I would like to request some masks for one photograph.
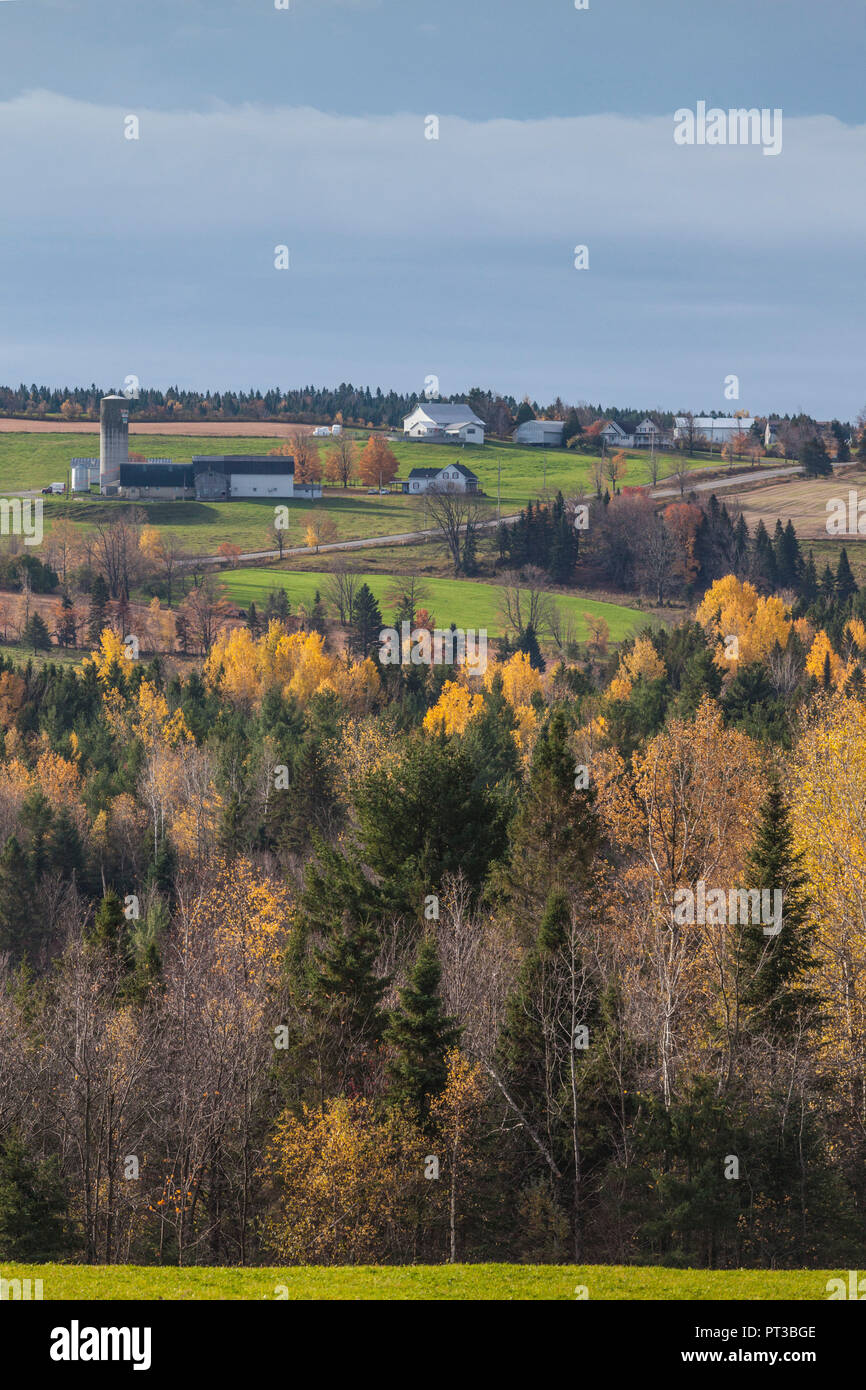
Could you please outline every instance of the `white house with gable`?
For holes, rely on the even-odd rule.
[[[417,406],[408,416],[404,417],[403,428],[404,437],[432,442],[444,442],[483,445],[485,425],[468,406],[461,404],[450,405],[425,401]]]
[[[441,491],[475,493],[478,489],[478,477],[461,463],[452,463],[441,468],[429,467],[415,468],[411,470],[406,481],[402,483],[402,490],[411,494],[419,494],[431,491]]]

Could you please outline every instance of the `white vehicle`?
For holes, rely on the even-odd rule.
[[[42,489],[43,494],[61,495],[65,493],[66,486],[64,482],[55,482],[50,484]]]

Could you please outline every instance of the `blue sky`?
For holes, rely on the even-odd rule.
[[[433,372],[446,393],[480,385],[536,398],[664,408],[725,409],[724,378],[740,377],[740,407],[853,418],[866,402],[862,348],[866,130],[863,106],[866,12],[859,0],[726,0],[590,0],[589,11],[575,11],[573,0],[291,0],[288,12],[256,0],[0,0],[0,104],[4,205],[0,228],[0,381],[119,382],[131,372],[149,384],[212,387],[353,382],[418,390]],[[782,109],[783,152],[773,159],[756,147],[676,147],[673,113],[700,103]],[[140,140],[124,139],[124,119],[134,113],[140,121]],[[291,269],[274,269],[274,247],[289,246]],[[576,244],[589,245],[589,270],[573,268]],[[439,117],[439,140],[424,139],[424,118]]]

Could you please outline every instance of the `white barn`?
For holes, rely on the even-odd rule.
[[[687,440],[691,429],[696,437],[702,437],[711,443],[726,444],[739,433],[748,434],[754,422],[753,417],[696,417],[690,422],[688,417],[675,417],[674,440]]]
[[[425,402],[416,407],[403,421],[404,437],[432,442],[447,442],[483,445],[485,425],[468,406],[461,404],[451,405]]]

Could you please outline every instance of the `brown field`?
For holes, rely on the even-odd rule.
[[[313,425],[257,421],[239,422],[223,422],[203,421],[136,423],[130,421],[129,433],[142,435],[217,436],[287,438],[296,432],[309,433],[314,429]],[[92,421],[55,421],[0,418],[0,433],[98,434],[99,425]]]
[[[828,536],[826,528],[828,499],[847,499],[849,490],[854,489],[866,499],[866,471],[847,469],[833,477],[808,480],[796,475],[792,478],[738,493],[732,489],[725,492],[723,499],[731,512],[742,512],[751,532],[760,518],[772,536],[777,518],[785,525],[789,518],[793,523],[800,540],[838,540],[840,544],[850,543],[850,537]]]

